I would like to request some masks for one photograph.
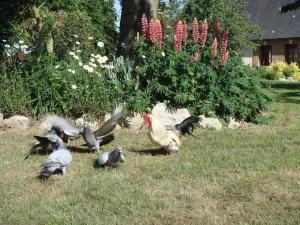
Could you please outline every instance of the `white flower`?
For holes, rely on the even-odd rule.
[[[81,50],[77,50],[78,53],[81,53]]]
[[[75,74],[75,70],[72,70],[71,73],[74,74]]]
[[[88,37],[89,40],[93,40],[95,38],[91,37]]]
[[[92,62],[95,62],[95,59],[94,58],[90,58],[91,63]]]
[[[20,39],[19,44],[23,44],[24,42],[25,41],[21,40]]]
[[[79,60],[79,56],[75,55],[72,57],[76,59]]]
[[[104,43],[103,42],[99,42],[98,41],[97,46],[101,48],[104,47]]]
[[[90,69],[89,68],[89,65],[85,65],[87,64],[83,65],[83,69],[86,70]]]
[[[144,55],[142,55],[142,58],[145,59],[147,57]]]
[[[57,69],[61,66],[57,65],[56,64],[55,69]]]
[[[70,69],[68,69],[68,72],[72,72],[72,70]]]
[[[95,68],[98,66],[94,63],[90,62],[89,65]]]
[[[1,40],[5,43],[8,41],[6,40]]]
[[[81,66],[84,64],[81,62],[80,61],[78,65]]]
[[[77,85],[75,84],[73,84],[72,86],[71,84],[71,88],[75,90],[77,89]]]
[[[161,54],[164,58],[165,56],[165,52],[162,52]]]
[[[91,67],[89,67],[88,70],[88,72],[93,72],[93,68]]]
[[[7,44],[3,46],[6,48],[10,48],[10,45]]]
[[[73,52],[69,52],[69,55],[74,56],[76,54]]]
[[[95,57],[95,54],[93,53],[92,52],[91,57]]]
[[[78,38],[78,35],[72,35],[76,38]]]
[[[74,42],[78,45],[80,45],[80,42],[78,41]]]

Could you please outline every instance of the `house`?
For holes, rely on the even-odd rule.
[[[248,0],[247,3],[248,9],[251,16],[251,22],[260,26],[263,32],[262,40],[257,36],[255,36],[250,39],[258,43],[257,48],[253,51],[249,49],[245,49],[243,52],[243,59],[245,63],[255,66],[261,66],[268,65],[273,62],[274,63],[281,61],[285,61],[289,63],[296,62],[300,65],[300,9],[284,13],[280,13],[280,7],[285,5],[294,1],[295,0]]]

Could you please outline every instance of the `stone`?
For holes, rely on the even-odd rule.
[[[166,104],[162,103],[157,103],[152,110],[151,114],[154,116],[157,116],[160,120],[165,126],[174,126],[179,123],[181,122],[188,117],[191,116],[187,109],[184,108],[171,111],[168,110]]]
[[[17,115],[11,117],[7,119],[5,119],[3,120],[3,124],[11,128],[16,129],[27,129],[29,127],[30,123],[30,121],[28,117]]]
[[[230,129],[234,129],[240,126],[242,124],[234,118],[231,117],[229,122],[228,125],[229,130]]]
[[[203,128],[213,129],[217,130],[221,130],[222,128],[223,127],[221,122],[216,118],[205,117],[204,115],[200,115],[202,116],[198,116],[203,120],[199,122],[199,125]]]
[[[84,125],[85,120],[84,117],[81,117],[75,120],[75,126],[78,127],[83,127]]]
[[[128,127],[129,129],[138,130],[142,128],[144,121],[143,116],[141,114],[137,113],[135,114],[134,115],[134,116],[127,119],[128,123]]]

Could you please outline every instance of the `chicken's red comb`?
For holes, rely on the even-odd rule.
[[[151,113],[149,112],[147,113],[143,116],[143,117],[145,121],[147,124],[148,125],[150,126],[151,125],[151,121],[150,117]]]

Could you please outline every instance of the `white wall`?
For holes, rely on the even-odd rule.
[[[244,48],[242,51],[242,60],[244,63],[244,64],[252,66],[253,64],[252,60],[253,54],[253,50],[248,48]]]

